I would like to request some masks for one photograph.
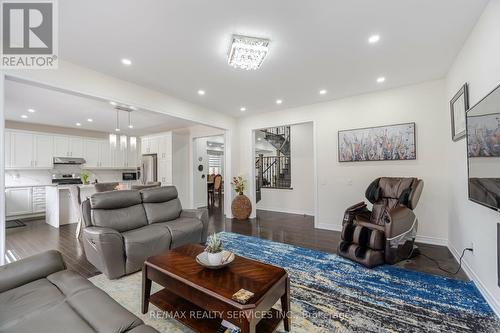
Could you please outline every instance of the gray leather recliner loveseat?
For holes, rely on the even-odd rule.
[[[96,193],[82,203],[82,210],[85,227],[83,234],[84,248],[87,259],[110,279],[114,279],[137,271],[141,269],[145,260],[149,257],[186,244],[195,243],[204,243],[207,237],[208,221],[208,213],[206,209],[183,210],[175,186],[164,186],[150,189],[115,191]]]
[[[27,332],[48,333],[89,333],[98,332],[121,333],[153,333],[158,332],[145,324],[137,317],[124,308],[109,296],[86,279],[74,272],[66,269],[60,253],[53,250],[17,261],[0,267],[0,333],[23,333]]]

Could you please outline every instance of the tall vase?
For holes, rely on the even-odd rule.
[[[231,209],[233,217],[238,220],[244,220],[248,219],[250,215],[252,210],[252,206],[251,202],[248,197],[243,194],[244,193],[239,193],[233,200],[231,205]]]

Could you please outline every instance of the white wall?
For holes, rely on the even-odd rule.
[[[474,253],[465,255],[465,268],[471,278],[473,278],[496,312],[500,315],[500,289],[497,285],[497,224],[500,220],[500,214],[494,211],[471,202],[467,198],[467,174],[466,141],[453,142],[449,140],[446,148],[449,157],[448,170],[450,179],[449,186],[449,247],[455,255],[473,243]],[[446,78],[446,92],[447,100],[451,99],[463,83],[469,82],[471,107],[500,83],[500,1],[492,0],[489,4],[457,57]],[[445,108],[443,114],[449,115],[449,109]]]
[[[4,183],[5,157],[4,134],[5,127],[4,120],[4,74],[0,70],[0,265],[4,265],[5,261],[5,214],[5,188]]]
[[[313,123],[305,123],[291,126],[291,138],[290,142],[291,154],[291,183],[292,189],[270,189],[262,188],[261,192],[262,196],[262,200],[257,205],[258,209],[300,214],[314,215],[314,197],[310,194],[314,193],[314,164]]]
[[[446,204],[448,178],[444,167],[447,161],[446,150],[450,136],[448,124],[449,116],[442,111],[445,105],[444,81],[435,81],[422,84],[313,105],[246,117],[238,121],[238,132],[240,136],[240,173],[246,176],[252,186],[248,193],[255,204],[254,183],[251,176],[254,165],[252,158],[252,130],[261,128],[312,121],[314,125],[314,136],[316,155],[318,191],[316,225],[321,228],[339,230],[345,208],[364,199],[365,189],[373,179],[382,176],[415,176],[423,179],[425,183],[424,191],[416,211],[419,221],[419,240],[439,244],[447,244],[447,231],[448,211],[442,207]],[[417,130],[417,161],[396,161],[339,163],[337,156],[337,130],[402,123],[415,121]],[[314,192],[302,195],[314,196]]]

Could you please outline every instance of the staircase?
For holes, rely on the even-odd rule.
[[[291,187],[290,142],[290,126],[282,126],[278,127],[261,130],[264,135],[264,139],[276,149],[276,156],[266,156],[260,155],[256,157],[255,165],[256,169],[256,198],[258,203],[261,198],[261,188],[266,188],[287,189]]]

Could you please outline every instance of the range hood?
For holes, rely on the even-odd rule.
[[[84,158],[68,157],[54,157],[53,160],[53,164],[65,164],[78,165],[86,163],[85,159]]]

